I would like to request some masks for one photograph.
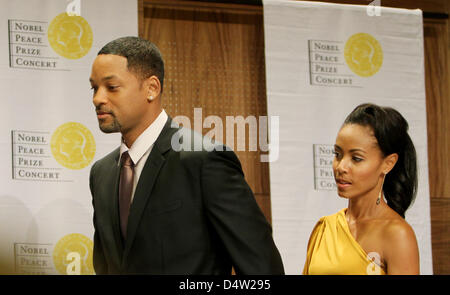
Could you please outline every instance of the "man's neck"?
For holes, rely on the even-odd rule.
[[[159,108],[156,112],[152,113],[147,117],[148,119],[136,129],[130,130],[127,132],[122,132],[122,140],[128,148],[130,148],[139,136],[156,120],[161,113],[163,108]]]

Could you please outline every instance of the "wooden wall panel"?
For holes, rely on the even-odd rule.
[[[449,80],[448,63],[448,20],[424,20],[425,74],[426,78],[427,112],[428,142],[429,176],[432,183],[430,186],[430,194],[432,198],[450,198],[450,132],[450,121],[448,117],[450,113],[450,107],[448,83],[444,82]]]
[[[450,198],[431,198],[431,212],[432,234],[432,245],[433,267],[434,274],[450,274],[450,228],[449,224],[450,208]]]
[[[200,107],[203,121],[209,116],[219,116],[222,120],[223,142],[229,143],[231,129],[226,128],[226,116],[246,118],[250,116],[254,117],[259,128],[259,116],[267,116],[265,77],[264,43],[262,10],[238,5],[208,4],[183,1],[144,1],[142,7],[143,17],[140,35],[156,44],[161,50],[165,63],[166,74],[162,99],[163,106],[172,117],[182,115],[190,118],[191,128],[204,134],[212,130],[211,128],[194,128],[201,125],[195,126],[194,109]],[[240,160],[248,183],[255,194],[255,198],[269,221],[271,220],[270,204],[269,169],[268,163],[261,163],[259,148],[255,151],[250,151],[248,127],[244,137],[238,138],[238,131],[236,126],[234,132],[236,144],[232,146]],[[246,141],[244,152],[238,150],[237,139]],[[258,133],[250,139],[258,141]]]
[[[425,74],[426,78],[428,145],[429,175],[430,183],[430,203],[432,230],[433,269],[435,274],[450,274],[450,161],[450,105],[448,84],[449,78],[449,72],[448,19],[441,20],[424,19]]]

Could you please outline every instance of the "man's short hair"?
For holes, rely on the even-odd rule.
[[[98,55],[103,54],[111,54],[121,56],[127,58],[127,66],[128,70],[136,74],[142,81],[154,75],[158,78],[161,84],[161,93],[163,88],[164,72],[164,62],[161,54],[156,45],[149,41],[138,37],[128,36],[116,39],[106,44],[98,53]]]

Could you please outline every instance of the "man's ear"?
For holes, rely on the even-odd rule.
[[[154,75],[145,80],[143,83],[145,88],[147,92],[147,100],[150,102],[160,96],[161,90],[161,84],[158,78]]]
[[[393,168],[397,162],[398,160],[398,154],[396,153],[394,153],[389,155],[384,158],[384,162],[383,165],[384,165],[383,169],[383,173],[386,174],[390,172]]]

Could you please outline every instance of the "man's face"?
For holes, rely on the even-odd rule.
[[[95,106],[100,129],[105,133],[120,132],[124,134],[131,132],[139,128],[147,108],[146,97],[146,92],[139,79],[131,72],[127,68],[127,59],[121,56],[109,54],[102,54],[97,56],[93,64],[91,74],[90,81],[93,91],[93,102]]]

